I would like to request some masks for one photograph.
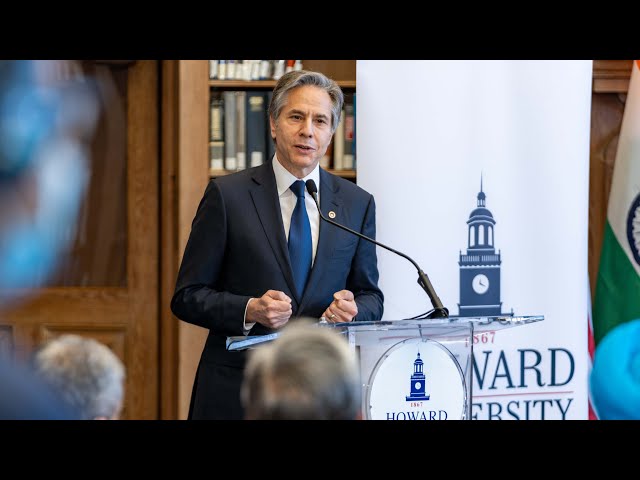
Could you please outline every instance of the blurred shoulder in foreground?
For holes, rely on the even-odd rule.
[[[590,376],[590,388],[595,408],[599,418],[603,420],[640,420],[640,318],[622,324],[611,330],[600,342],[595,351],[593,366]]]
[[[40,382],[31,372],[22,366],[0,361],[0,420],[64,420],[79,419],[78,415],[61,401],[57,396]]]

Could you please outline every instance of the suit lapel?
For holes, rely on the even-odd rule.
[[[257,169],[252,178],[253,184],[250,188],[250,193],[263,229],[291,292],[295,295],[296,290],[291,267],[289,257],[275,178],[272,168],[271,162],[267,162],[261,167]],[[296,298],[299,304],[300,299]]]
[[[338,228],[330,224],[319,218],[320,223],[318,244],[314,264],[300,304],[299,311],[303,310],[308,299],[312,297],[325,270],[327,258],[329,259],[335,244],[335,239]],[[336,221],[340,222],[340,218],[342,218],[342,203],[339,188],[333,177],[324,170],[320,168],[320,204],[323,215],[327,216],[329,211],[334,211],[336,214]]]

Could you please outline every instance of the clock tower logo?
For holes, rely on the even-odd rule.
[[[480,191],[477,196],[477,206],[471,213],[468,220],[467,250],[466,254],[460,253],[459,259],[460,277],[460,290],[459,315],[463,317],[472,316],[488,316],[505,315],[502,311],[502,302],[500,297],[501,263],[501,253],[495,249],[495,228],[496,222],[491,212],[486,207],[486,195],[483,190],[481,177]]]

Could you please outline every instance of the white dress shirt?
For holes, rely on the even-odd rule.
[[[279,161],[275,154],[271,165],[274,171],[285,234],[288,241],[291,218],[297,202],[297,198],[290,187],[298,178],[285,169]],[[305,204],[310,223],[312,240],[312,267],[315,260],[319,235],[319,227],[320,217],[317,207],[313,198],[305,189]],[[313,179],[318,189],[318,201],[320,201],[320,184],[319,165],[316,165],[313,171],[302,179],[305,183],[308,179]],[[244,323],[244,332],[246,335],[256,322],[246,323],[246,315],[248,304],[252,299],[250,299],[245,308]]]
[[[298,179],[281,165],[276,154],[272,163],[275,176],[285,234],[288,241],[291,218],[297,202],[297,197],[289,187]],[[312,196],[305,190],[305,204],[310,223],[312,240],[312,266],[315,259],[319,235],[319,223],[320,219],[318,210]],[[302,179],[305,183],[308,179],[313,179],[318,189],[318,201],[320,186],[319,167],[317,164],[315,169],[308,175]]]

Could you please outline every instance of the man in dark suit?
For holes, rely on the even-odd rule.
[[[342,322],[379,320],[383,312],[383,295],[379,287],[375,245],[327,223],[321,223],[314,199],[295,181],[313,179],[318,187],[321,209],[336,221],[375,239],[375,204],[373,196],[351,182],[328,173],[318,166],[338,125],[344,99],[342,91],[335,82],[317,72],[295,71],[283,75],[274,89],[269,111],[271,133],[276,147],[275,157],[261,166],[210,181],[196,213],[179,272],[171,307],[174,314],[182,320],[210,330],[199,364],[192,393],[189,419],[242,419],[244,415],[239,396],[247,352],[226,351],[226,336],[269,334],[299,317],[325,317],[328,322]]]

